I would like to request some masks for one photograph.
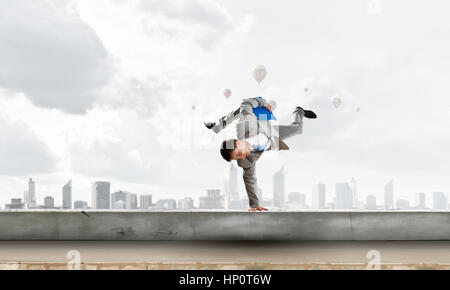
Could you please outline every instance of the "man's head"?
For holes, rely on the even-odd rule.
[[[243,159],[250,155],[250,145],[249,143],[245,141],[241,141],[234,139],[229,139],[223,141],[220,148],[220,152],[222,156],[225,160],[229,162],[233,160]]]

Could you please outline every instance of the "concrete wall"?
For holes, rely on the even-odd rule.
[[[0,240],[450,240],[450,212],[410,211],[363,211],[345,212],[335,211],[263,212],[253,213],[241,211],[87,211],[83,213],[79,211],[0,211]]]

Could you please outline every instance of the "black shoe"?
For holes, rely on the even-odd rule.
[[[215,122],[204,122],[204,124],[208,129],[212,129],[216,124]]]
[[[317,116],[314,112],[309,110],[305,110],[301,107],[297,107],[297,109],[300,109],[304,111],[304,116],[307,118],[312,119],[316,119],[317,117]]]

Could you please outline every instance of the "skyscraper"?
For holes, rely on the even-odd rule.
[[[35,186],[35,182],[31,179],[33,178],[29,178],[28,183],[28,190],[24,192],[24,201],[25,207],[26,209],[31,208],[35,208],[36,206]]]
[[[300,195],[302,195],[298,192],[290,192],[288,195],[288,203],[300,203],[301,198]]]
[[[17,198],[13,198],[12,200],[11,198],[11,203],[5,205],[5,209],[22,209],[24,208],[24,204],[20,198],[16,199]]]
[[[424,192],[419,192],[421,193],[416,193],[415,202],[416,208],[419,209],[425,209],[426,207],[426,197]]]
[[[148,194],[146,195],[141,195],[140,198],[140,209],[147,209],[151,207],[152,207],[152,195]]]
[[[110,182],[95,182],[93,183],[92,184],[91,192],[92,198],[92,208],[95,209],[109,209],[110,207]]]
[[[44,208],[49,209],[55,208],[54,207],[54,198],[52,196],[48,196],[44,198]]]
[[[353,198],[353,206],[357,208],[359,204],[358,195],[357,182],[355,178],[353,176],[350,181],[350,187],[352,192]]]
[[[161,199],[163,200],[158,200],[156,203],[156,208],[160,210],[175,210],[176,208],[176,200],[174,199]]]
[[[366,209],[371,210],[376,210],[376,197],[373,195],[368,195],[366,198]]]
[[[396,209],[399,210],[406,210],[410,209],[410,202],[408,200],[402,199],[398,199],[396,202]]]
[[[136,209],[138,208],[137,199],[137,194],[132,193],[120,190],[111,194],[111,208],[114,209]]]
[[[127,193],[126,198],[126,209],[136,209],[138,208],[137,195],[138,194],[131,193]]]
[[[239,201],[238,180],[238,170],[236,166],[232,163],[230,163],[230,165],[225,168],[224,191],[225,204],[225,208],[231,209],[235,209],[235,205],[238,205],[237,201]]]
[[[325,209],[326,207],[326,185],[321,183],[320,183],[313,185],[312,194],[312,208],[315,209]]]
[[[434,192],[433,195],[433,208],[437,210],[444,210],[448,209],[448,196],[442,192]]]
[[[258,198],[260,202],[263,202],[263,197],[262,190],[261,188],[257,186],[256,191],[255,193]]]
[[[70,180],[67,184],[63,186],[62,191],[62,192],[63,198],[62,196],[63,204],[63,209],[72,209],[72,181]]]
[[[179,200],[178,203],[178,209],[183,210],[188,210],[193,209],[194,205],[193,199],[190,197],[186,197],[184,198]]]
[[[211,190],[207,190],[207,196],[200,197],[199,200],[199,208],[202,209],[219,209],[223,208],[222,203],[222,197],[220,194],[220,189],[215,189],[217,190],[209,189]]]
[[[111,194],[111,208],[114,209],[124,209],[126,208],[127,196],[127,192],[123,191],[118,191]]]
[[[284,165],[280,170],[275,173],[273,177],[273,203],[274,207],[276,207],[280,208],[284,207],[285,199],[285,180]]]
[[[302,209],[306,208],[306,199],[305,194],[297,192],[291,192],[288,194],[288,198],[287,202],[288,208],[295,209]]]
[[[384,188],[385,200],[385,208],[388,209],[394,209],[394,181],[392,180],[386,184]]]
[[[22,208],[27,209],[28,207],[28,201],[29,197],[28,195],[28,191],[26,191],[28,190],[24,191],[23,195],[24,195],[23,201],[24,207]]]
[[[88,203],[84,201],[83,201],[78,200],[74,202],[74,209],[86,209],[88,207]]]
[[[353,209],[353,194],[350,185],[347,183],[336,183],[336,201],[335,208],[338,209]]]

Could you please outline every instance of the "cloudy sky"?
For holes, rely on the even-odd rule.
[[[450,39],[450,2],[443,0],[342,0],[290,1],[222,0],[53,0],[0,0],[0,203],[1,207],[13,197],[22,197],[28,176],[37,181],[37,199],[40,204],[46,195],[55,195],[57,205],[61,203],[61,186],[73,178],[74,199],[90,200],[90,183],[97,180],[112,181],[112,189],[154,194],[154,199],[204,195],[207,188],[222,188],[225,165],[217,151],[221,138],[233,135],[234,127],[217,136],[203,128],[202,120],[215,120],[237,107],[244,97],[263,96],[277,101],[278,107],[275,112],[281,123],[288,122],[290,112],[299,105],[315,110],[320,119],[305,121],[304,134],[287,141],[291,151],[268,154],[257,163],[258,180],[265,196],[272,197],[272,173],[285,165],[287,190],[306,193],[309,200],[312,185],[319,181],[326,183],[329,199],[334,193],[334,183],[348,180],[353,176],[358,180],[360,198],[373,193],[383,204],[383,185],[394,178],[397,197],[413,200],[415,192],[450,191],[449,165],[450,161]],[[251,77],[251,68],[262,63],[268,68],[268,76],[259,87]],[[222,96],[227,87],[234,93],[228,101]],[[342,98],[341,108],[333,108],[334,97]]]

